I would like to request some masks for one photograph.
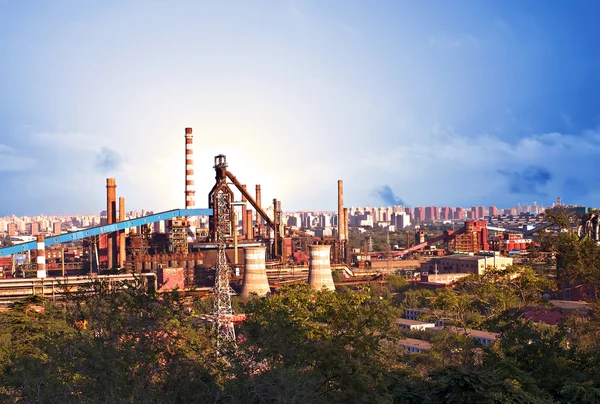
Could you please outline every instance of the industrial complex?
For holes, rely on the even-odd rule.
[[[127,215],[124,196],[117,198],[117,182],[115,178],[106,178],[106,208],[97,224],[89,220],[78,229],[65,232],[63,224],[46,221],[44,231],[38,223],[30,222],[18,233],[28,233],[29,238],[17,238],[15,223],[8,223],[2,230],[16,242],[0,249],[0,276],[7,279],[0,281],[0,297],[10,299],[42,292],[55,294],[61,291],[59,286],[76,277],[80,283],[102,276],[142,277],[152,282],[158,290],[179,289],[215,295],[214,316],[232,316],[230,296],[237,293],[246,298],[254,294],[264,296],[280,286],[288,283],[307,282],[315,289],[336,289],[331,269],[340,270],[342,282],[355,283],[381,280],[382,274],[408,269],[411,277],[422,277],[423,286],[448,284],[467,274],[481,274],[490,266],[500,269],[512,264],[511,255],[525,251],[533,241],[531,235],[552,225],[543,219],[543,209],[537,205],[500,212],[496,207],[474,207],[466,211],[462,208],[434,207],[347,208],[344,204],[343,180],[337,182],[337,212],[283,212],[281,202],[275,199],[266,203],[261,199],[261,184],[254,184],[254,191],[229,170],[226,156],[221,154],[214,157],[215,184],[208,192],[208,208],[197,208],[194,178],[193,135],[191,127],[184,131],[185,205],[181,208],[159,213]],[[349,228],[361,230],[374,227],[389,231],[406,230],[407,239],[404,247],[382,252],[350,247]],[[594,215],[581,229],[598,235],[598,221]],[[430,236],[426,223],[436,223],[453,225]],[[227,338],[233,331],[226,320],[222,331]]]

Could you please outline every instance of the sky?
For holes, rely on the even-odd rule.
[[[345,206],[385,206],[396,202],[411,206],[513,206],[519,203],[551,204],[559,195],[563,202],[599,206],[600,188],[600,33],[600,2],[591,1],[384,1],[320,0],[224,1],[0,0],[0,216],[11,215],[98,213],[106,207],[105,178],[116,177],[118,196],[125,196],[127,208],[160,211],[184,207],[184,127],[193,127],[197,207],[208,207],[208,194],[214,182],[214,155],[226,154],[230,171],[251,189],[261,183],[264,203],[277,197],[284,210],[336,210],[337,179],[344,180]]]

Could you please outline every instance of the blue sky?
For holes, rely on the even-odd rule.
[[[184,127],[194,128],[198,207],[204,207],[213,181],[213,156],[226,153],[231,171],[250,187],[261,182],[264,200],[280,198],[284,209],[335,209],[337,179],[344,179],[346,206],[385,205],[385,185],[409,205],[486,205],[511,206],[519,202],[551,203],[558,195],[566,202],[598,205],[600,162],[600,30],[595,19],[600,13],[598,1],[422,1],[86,1],[0,1],[0,214],[89,213],[103,210],[105,178],[116,176],[119,196],[125,196],[129,208],[164,210],[183,207]]]

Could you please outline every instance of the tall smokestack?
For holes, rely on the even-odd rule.
[[[247,212],[247,208],[245,203],[244,203],[241,208],[242,220],[242,238],[246,239],[250,239],[251,238],[247,235],[249,234],[248,227],[249,227],[247,217],[248,219],[246,212]],[[247,202],[247,200],[243,193],[241,201],[243,202]],[[246,185],[241,185],[245,192],[246,190]]]
[[[343,192],[343,181],[338,179],[338,240],[340,244],[341,249],[341,244],[345,238],[345,234],[344,222],[345,224],[344,215]]]
[[[260,238],[263,234],[262,227],[262,219],[257,209],[256,214],[256,221],[258,229],[258,235]],[[256,203],[258,207],[262,207],[261,204],[261,187],[258,183],[256,186]]]
[[[193,145],[193,141],[192,128],[185,128],[185,209],[191,209],[195,207],[195,199],[194,178]]]
[[[344,207],[343,212],[344,210],[344,223],[345,237],[346,243],[348,243],[349,237],[349,219],[348,215],[349,215],[349,209]]]
[[[46,273],[46,266],[45,243],[45,239],[44,235],[36,235],[36,253],[37,273],[38,278],[46,278],[47,274]]]
[[[193,149],[193,141],[192,128],[185,128],[185,209],[191,209],[195,208],[195,195],[194,172]],[[195,234],[195,225],[196,217],[189,217],[188,220],[190,223],[190,231]]]
[[[247,235],[247,239],[249,240],[253,240],[255,236],[254,235],[253,217],[253,213],[251,209],[247,209],[246,212],[247,231],[248,231]]]
[[[115,178],[107,178],[106,182],[107,194],[107,224],[112,224],[117,221],[116,197],[116,182]],[[115,253],[117,249],[116,242],[116,233],[108,233],[107,240],[107,264],[109,270],[117,266]]]
[[[119,267],[124,269],[126,256],[125,243],[126,243],[125,230],[121,230],[119,234]],[[119,222],[125,221],[125,201],[124,197],[119,197]]]

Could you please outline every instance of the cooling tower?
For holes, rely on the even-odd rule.
[[[242,289],[240,295],[242,299],[247,299],[253,293],[257,294],[258,296],[263,297],[270,292],[270,289],[266,273],[265,260],[266,247],[262,246],[260,247],[246,247],[244,250],[245,260],[244,258],[245,268]]]
[[[324,289],[335,290],[335,286],[333,281],[330,263],[330,255],[331,245],[311,245],[309,248],[309,270],[308,283],[312,289]]]

